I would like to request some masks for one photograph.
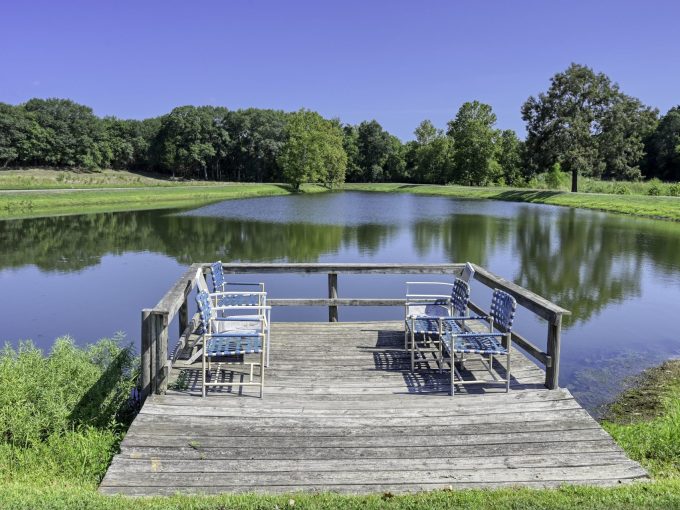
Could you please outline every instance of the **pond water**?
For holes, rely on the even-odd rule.
[[[308,262],[413,262],[424,263],[472,261],[531,290],[574,312],[563,325],[561,386],[569,387],[585,406],[594,412],[620,390],[626,378],[667,358],[680,355],[680,340],[674,320],[680,309],[680,224],[541,205],[390,194],[348,192],[227,201],[187,211],[169,210],[99,214],[6,221],[0,222],[0,340],[15,344],[29,338],[45,349],[58,337],[67,333],[83,344],[123,331],[134,344],[139,343],[140,309],[153,306],[190,263],[199,261]],[[339,275],[340,297],[401,297],[408,276]],[[327,292],[325,275],[301,276],[268,275],[246,279],[266,281],[271,297],[323,297]],[[402,308],[340,308],[340,320],[400,318]],[[327,320],[326,308],[281,308],[274,311],[272,320]],[[526,313],[520,313],[516,329],[540,346],[545,346],[546,325]],[[473,301],[487,306],[490,292],[477,284],[472,288]]]

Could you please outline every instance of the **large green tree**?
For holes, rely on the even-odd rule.
[[[673,107],[661,118],[655,131],[648,137],[647,144],[647,155],[646,174],[650,177],[657,177],[665,180],[680,181],[680,106]]]
[[[524,180],[523,164],[523,143],[512,129],[500,131],[497,141],[496,152],[495,158],[500,167],[505,184],[516,186],[522,184]]]
[[[451,138],[446,136],[428,120],[424,120],[414,131],[416,137],[413,161],[414,166],[413,173],[418,182],[445,184],[450,180],[452,172],[453,156],[453,142]]]
[[[42,139],[38,145],[42,145],[42,164],[60,167],[76,167],[95,168],[107,163],[104,144],[105,135],[102,124],[89,107],[65,99],[31,99],[21,107],[40,125],[42,132]]]
[[[33,115],[26,111],[23,107],[0,103],[0,166],[5,167],[12,165],[43,164],[46,151],[46,138],[47,134],[38,123]]]
[[[321,183],[331,188],[345,181],[347,162],[347,156],[343,147],[343,132],[337,122],[325,120],[318,113],[303,109],[291,115],[286,126],[287,140],[278,159],[285,179],[295,190],[299,190],[302,183],[307,182],[316,182]]]
[[[171,171],[173,175],[179,175],[185,177],[209,178],[209,169],[213,169],[216,164],[219,154],[225,152],[229,139],[224,119],[228,112],[225,108],[184,106],[173,109],[171,113],[164,117],[155,143],[158,147],[157,157],[160,165]]]
[[[359,153],[359,165],[362,174],[359,180],[366,181],[379,181],[384,179],[384,167],[387,160],[394,149],[392,140],[390,134],[375,120],[361,122],[357,128],[357,145]]]
[[[642,155],[642,141],[653,123],[656,112],[642,105],[638,100],[622,94],[617,84],[612,82],[604,73],[595,73],[591,68],[572,63],[566,70],[553,76],[548,91],[529,98],[522,107],[522,116],[527,124],[527,164],[533,172],[545,170],[558,163],[572,174],[572,191],[578,191],[578,175],[630,178],[639,176],[639,165]]]
[[[475,101],[462,104],[454,120],[448,122],[447,134],[454,142],[453,161],[453,180],[458,183],[469,185],[485,185],[497,179],[499,171],[497,163],[494,158],[497,133],[495,128],[496,118],[491,106],[475,100]]]
[[[225,162],[227,175],[230,179],[238,181],[261,182],[267,180],[280,180],[282,176],[277,160],[286,141],[286,125],[288,121],[289,114],[279,110],[249,108],[248,109],[229,112],[226,123],[230,141]]]

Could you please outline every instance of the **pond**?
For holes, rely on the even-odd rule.
[[[566,386],[594,413],[619,390],[627,377],[670,357],[680,355],[680,335],[675,334],[674,319],[680,308],[680,224],[542,205],[393,194],[347,192],[227,201],[191,210],[165,210],[54,217],[0,222],[0,291],[3,340],[13,344],[28,338],[47,349],[56,337],[67,334],[84,344],[123,330],[132,343],[139,343],[140,309],[153,306],[190,263],[215,260],[249,262],[474,262],[549,299],[573,312],[563,326],[561,386]],[[339,276],[340,297],[401,297],[407,276]],[[327,293],[325,275],[301,276],[268,275],[246,279],[265,280],[272,297],[322,297]],[[399,318],[402,308],[340,308],[340,320]],[[272,320],[327,320],[327,309],[276,308]],[[545,344],[545,325],[527,315],[519,315],[517,330],[543,348]],[[484,305],[489,301],[488,290],[473,284],[473,300]]]

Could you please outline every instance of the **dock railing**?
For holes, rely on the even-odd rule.
[[[337,322],[339,318],[338,308],[348,306],[405,306],[405,298],[339,298],[338,293],[338,274],[439,274],[457,276],[462,274],[465,264],[339,263],[227,263],[223,265],[225,273],[232,274],[327,274],[328,288],[328,298],[268,298],[270,306],[328,306],[329,322]],[[141,352],[142,362],[142,398],[154,393],[161,394],[166,391],[171,361],[168,356],[169,327],[174,318],[178,316],[180,340],[188,338],[193,329],[194,320],[189,318],[188,297],[197,285],[197,273],[200,268],[205,276],[210,271],[208,263],[192,264],[154,308],[142,310]],[[562,317],[571,312],[524,288],[473,264],[475,271],[473,278],[488,288],[503,290],[514,296],[520,306],[548,322],[546,352],[519,334],[512,331],[512,340],[545,368],[545,386],[550,389],[558,389]],[[474,303],[470,303],[470,309],[481,315],[487,315],[488,311]]]

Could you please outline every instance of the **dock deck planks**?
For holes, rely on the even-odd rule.
[[[646,472],[626,455],[566,389],[548,390],[544,388],[544,372],[518,351],[513,352],[511,392],[507,395],[501,387],[468,386],[454,397],[448,396],[448,372],[441,374],[435,369],[409,372],[409,355],[403,351],[403,328],[400,322],[369,322],[361,323],[273,323],[271,365],[266,374],[265,399],[255,398],[257,388],[221,388],[210,391],[206,399],[200,398],[200,370],[175,363],[170,378],[175,382],[182,371],[184,382],[165,394],[150,396],[130,428],[99,489],[105,494],[158,495],[179,493],[336,491],[345,493],[400,492],[452,488],[521,486],[550,487],[566,484],[613,485],[646,478]],[[482,377],[473,357],[466,364],[468,377]]]

